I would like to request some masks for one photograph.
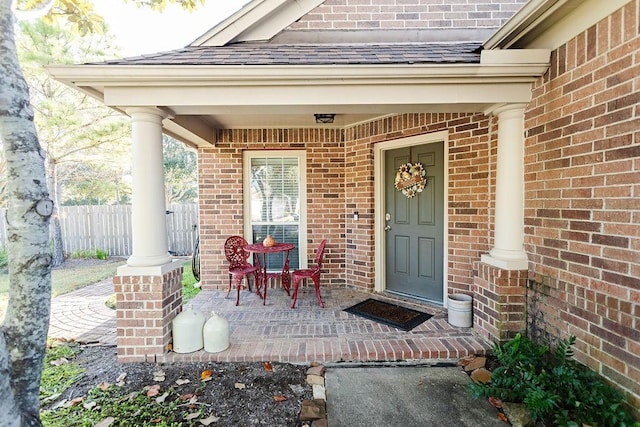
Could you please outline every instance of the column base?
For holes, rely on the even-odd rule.
[[[182,261],[175,261],[162,266],[146,267],[137,267],[123,266],[118,269],[118,273],[113,279],[116,296],[117,356],[119,363],[138,362],[149,362],[154,363],[168,351],[168,345],[171,339],[171,321],[182,309]]]
[[[526,328],[526,299],[528,271],[526,269],[520,270],[507,270],[481,262],[475,262],[473,286],[474,296],[474,328],[481,336],[495,342],[503,342],[512,338],[519,332],[523,332]]]
[[[493,249],[490,253],[481,255],[481,262],[485,263],[504,270],[528,270],[528,260],[525,251],[504,251],[496,249]]]
[[[169,253],[165,253],[167,254],[152,256],[141,256],[131,255],[127,260],[127,265],[133,267],[145,267],[158,266],[166,264],[172,261],[172,257]]]

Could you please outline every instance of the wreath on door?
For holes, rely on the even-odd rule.
[[[403,193],[408,198],[412,198],[416,196],[416,194],[422,192],[426,185],[426,170],[421,163],[413,163],[408,162],[400,166],[400,167],[397,171],[395,179],[395,188]]]

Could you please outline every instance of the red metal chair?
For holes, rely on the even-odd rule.
[[[314,282],[316,294],[320,307],[324,308],[324,304],[321,298],[320,291],[320,279],[323,257],[326,244],[326,238],[320,244],[316,252],[315,259],[315,266],[312,268],[295,270],[292,275],[292,278],[294,290],[292,298],[293,300],[291,308],[294,309],[297,299],[299,285],[301,280],[311,278]]]
[[[232,278],[235,279],[237,292],[236,302],[236,306],[239,305],[240,291],[242,286],[242,282],[244,278],[249,275],[253,275],[256,286],[258,289],[259,271],[259,267],[250,264],[247,260],[251,254],[244,249],[248,242],[241,236],[231,236],[225,241],[224,248],[225,256],[229,264],[228,270],[229,272],[229,286],[225,299],[229,296],[232,284]],[[247,279],[247,287],[251,292],[251,287],[248,276]]]

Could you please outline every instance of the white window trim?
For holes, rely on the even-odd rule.
[[[300,214],[299,221],[299,268],[308,268],[307,255],[307,192],[306,177],[307,173],[306,160],[306,150],[245,150],[243,153],[243,223],[244,237],[249,243],[253,243],[251,223],[250,200],[251,193],[249,188],[251,180],[250,175],[250,166],[252,158],[274,157],[283,158],[297,158],[300,170],[299,191]]]

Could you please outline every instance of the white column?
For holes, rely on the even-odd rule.
[[[166,214],[162,135],[162,121],[167,115],[160,110],[153,108],[131,108],[126,111],[131,116],[132,133],[132,254],[127,261],[127,265],[131,267],[147,267],[165,265],[173,260],[168,251],[168,245],[166,223]]]
[[[506,105],[494,111],[498,117],[498,136],[497,159],[495,214],[494,235],[494,247],[488,255],[482,255],[481,260],[486,263],[507,270],[524,270],[528,268],[527,256],[523,248],[524,240],[524,118],[525,104]]]

